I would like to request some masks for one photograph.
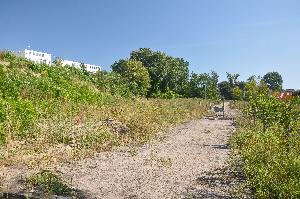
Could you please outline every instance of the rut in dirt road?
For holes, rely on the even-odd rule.
[[[72,185],[88,194],[93,198],[230,198],[229,191],[230,187],[220,179],[212,182],[212,178],[207,177],[207,173],[213,173],[225,167],[229,157],[228,140],[230,135],[234,129],[232,124],[232,120],[219,120],[201,119],[180,125],[165,136],[161,141],[155,140],[139,148],[135,149],[124,148],[115,151],[99,153],[92,158],[81,161],[75,165],[58,168],[64,175],[73,179]]]

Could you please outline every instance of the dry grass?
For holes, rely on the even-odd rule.
[[[209,103],[198,100],[186,99],[161,100],[133,99],[120,99],[109,105],[102,106],[87,104],[76,104],[69,102],[62,104],[54,104],[57,106],[53,110],[53,114],[43,114],[43,109],[39,110],[39,116],[31,127],[31,132],[26,132],[29,136],[23,139],[17,139],[13,131],[7,136],[5,144],[0,147],[0,165],[8,165],[24,164],[33,167],[44,167],[58,163],[71,161],[93,155],[96,152],[113,149],[114,146],[145,143],[157,133],[165,130],[172,125],[188,120],[201,117],[209,107]],[[112,128],[106,123],[108,119],[113,121],[116,127]],[[10,128],[10,120],[7,120],[3,127]],[[9,129],[5,130],[9,133]]]
[[[43,168],[57,163],[66,162],[90,156],[99,151],[110,150],[114,147],[122,145],[133,145],[145,143],[158,132],[162,132],[171,125],[202,116],[209,107],[209,103],[195,99],[175,99],[167,100],[136,98],[126,92],[126,88],[116,84],[114,79],[104,85],[101,78],[97,79],[94,75],[72,67],[49,66],[41,64],[37,64],[21,58],[17,58],[13,54],[6,52],[0,52],[0,60],[11,63],[7,65],[0,64],[0,166],[23,164],[30,166]],[[108,86],[114,92],[99,92]]]

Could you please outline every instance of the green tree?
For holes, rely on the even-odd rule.
[[[238,87],[240,90],[243,90],[244,86],[244,83],[238,81],[239,74],[232,74],[227,72],[227,81],[220,82],[218,85],[219,90],[222,97],[223,97],[227,100],[231,100],[235,99],[234,93],[234,89],[236,90],[236,94],[240,92],[240,91],[237,90]]]
[[[275,91],[281,91],[282,89],[283,80],[281,75],[277,72],[269,72],[263,76],[263,80],[266,84],[270,90]]]
[[[223,81],[219,83],[218,82],[218,87],[220,94],[223,98],[227,100],[231,100],[232,98],[232,89],[228,81]]]
[[[232,74],[227,72],[227,74],[226,72],[227,76],[228,82],[231,88],[232,89],[239,84],[238,79],[238,77],[241,75],[237,74]]]
[[[189,84],[189,97],[194,97],[212,99],[217,99],[219,98],[218,91],[218,75],[216,72],[212,71],[211,74],[206,73],[202,74],[197,74],[192,72]]]
[[[188,68],[189,64],[188,62],[181,58],[177,58],[169,56],[162,52],[158,51],[153,51],[148,48],[141,48],[137,50],[130,53],[130,59],[135,60],[142,62],[147,69],[149,73],[151,81],[151,86],[148,94],[153,97],[157,93],[161,93],[173,91],[177,94],[184,95],[186,92],[188,85],[189,72]]]
[[[150,86],[150,79],[149,74],[146,68],[144,67],[142,62],[134,60],[128,60],[120,59],[119,61],[114,63],[111,67],[112,67],[113,72],[120,74],[125,84],[126,83],[127,84],[131,91],[134,95],[138,95],[145,96]]]
[[[260,76],[257,76],[253,75],[249,77],[245,83],[244,91],[245,91],[246,96],[246,100],[250,100],[250,98],[255,98],[260,94],[261,94],[265,95],[269,93],[269,91],[268,87],[264,81],[262,80]]]

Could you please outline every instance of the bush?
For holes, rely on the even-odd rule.
[[[37,117],[37,113],[33,104],[29,101],[17,100],[19,101],[13,101],[11,104],[11,105],[13,109],[14,118],[15,130],[19,138],[23,138],[29,135],[31,130],[33,130],[32,127],[32,125],[33,127]],[[29,134],[26,134],[27,131]]]
[[[258,198],[300,198],[300,192],[300,128],[299,124],[300,112],[297,100],[287,101],[281,101],[272,96],[260,95],[250,100],[245,117],[240,123],[240,127],[233,138],[232,146],[237,150],[243,163],[242,167],[246,177],[247,184],[253,191],[254,195]],[[253,123],[249,126],[243,125],[251,119]]]
[[[51,194],[68,196],[72,195],[72,189],[68,187],[68,186],[59,176],[48,170],[42,170],[42,171],[34,175],[29,177],[27,180],[27,186],[30,187],[39,187],[47,194]]]
[[[168,91],[162,92],[158,91],[157,93],[154,93],[152,97],[156,98],[165,99],[173,99],[181,97],[182,96],[173,91],[169,89],[166,90]]]

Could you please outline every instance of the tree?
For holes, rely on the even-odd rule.
[[[227,72],[227,81],[220,82],[218,85],[219,90],[222,97],[223,97],[227,100],[232,100],[236,98],[238,96],[235,96],[236,95],[240,95],[239,94],[242,90],[244,87],[244,83],[238,81],[239,74],[232,74]],[[234,95],[234,91],[235,93],[235,95]]]
[[[212,99],[217,99],[219,98],[218,91],[218,85],[217,87],[218,79],[218,75],[216,72],[212,71],[211,74],[205,73],[201,74],[197,74],[193,72],[192,72],[189,84],[189,92],[188,96],[190,97],[194,97]]]
[[[262,76],[251,75],[247,80],[248,83],[253,81],[256,82],[260,82],[262,78],[260,77]]]
[[[263,80],[266,84],[270,90],[275,91],[281,91],[282,89],[283,80],[281,75],[277,72],[269,72],[263,76]]]
[[[246,95],[246,100],[249,100],[251,96],[252,97],[255,97],[259,95],[260,94],[265,94],[269,93],[269,90],[266,84],[261,78],[260,76],[251,75],[247,80],[247,82],[245,82],[245,86],[244,90]]]
[[[237,74],[233,74],[226,72],[228,81],[229,84],[232,89],[236,86],[238,85],[238,77],[241,75]]]
[[[148,71],[150,76],[151,82],[151,86],[148,95],[153,96],[157,93],[162,93],[171,91],[181,95],[185,95],[188,85],[188,81],[189,73],[188,69],[189,63],[181,58],[177,58],[169,56],[162,52],[158,51],[153,51],[148,48],[141,48],[137,50],[130,53],[130,60],[136,60],[142,62],[145,67]]]
[[[134,60],[130,60],[120,59],[120,60],[116,62],[111,66],[113,71],[114,72],[120,74],[125,84],[127,84],[131,92],[135,95],[139,95],[144,96],[147,92],[150,87],[150,79],[149,74],[146,68],[144,67],[142,62]]]
[[[232,95],[232,89],[229,82],[227,81],[223,81],[219,83],[218,82],[218,86],[220,94],[223,98],[227,100],[231,100],[233,98]]]

